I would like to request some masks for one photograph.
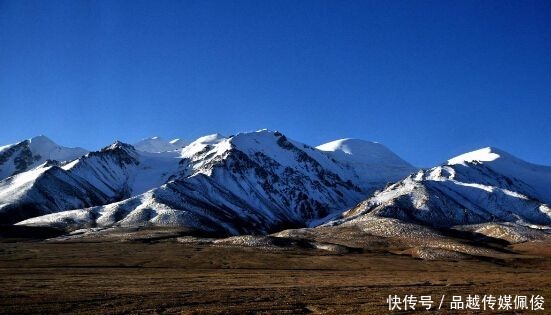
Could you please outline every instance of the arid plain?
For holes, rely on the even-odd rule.
[[[530,242],[507,246],[508,253],[498,258],[470,259],[423,260],[397,253],[386,245],[356,251],[342,252],[299,247],[266,248],[204,244],[200,242],[180,242],[169,234],[159,238],[117,240],[101,239],[96,240],[48,241],[6,238],[0,244],[0,313],[6,314],[391,314],[401,313],[388,310],[387,295],[431,295],[438,302],[442,295],[446,296],[444,307],[438,313],[467,314],[478,312],[449,310],[448,304],[452,295],[540,295],[547,298],[551,295],[551,253],[549,242]]]

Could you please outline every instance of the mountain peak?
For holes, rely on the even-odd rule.
[[[44,135],[39,135],[34,137],[33,137],[29,139],[31,142],[48,142],[53,143],[53,141],[51,139]]]
[[[462,154],[453,158],[448,160],[447,163],[449,165],[463,164],[473,162],[491,162],[501,158],[508,157],[513,157],[505,151],[492,147],[485,147],[480,149]]]
[[[49,157],[49,159],[61,161],[65,159],[72,159],[85,154],[89,151],[80,147],[65,147],[58,144],[45,135],[40,135],[31,138],[27,140],[30,148],[33,153]]]
[[[44,151],[49,151],[59,146],[53,141],[49,138],[43,135],[39,135],[31,138],[27,141],[29,141],[29,145],[33,151],[41,152]]]
[[[385,146],[377,142],[368,141],[359,139],[349,138],[335,140],[315,147],[319,150],[331,153],[331,154],[343,156],[352,161],[375,165],[392,163],[390,164],[402,165],[411,167],[411,165],[405,161]]]
[[[297,143],[286,137],[281,132],[268,130],[269,129],[262,129],[256,131],[239,133],[231,138],[229,140],[234,147],[236,147],[245,152],[250,152],[263,151],[264,153],[277,151],[279,147],[283,145],[284,142],[291,141],[296,145]]]
[[[209,147],[217,144],[227,139],[227,138],[218,133],[214,134],[206,135],[198,138],[183,148],[181,153],[183,158],[188,158]]]
[[[348,154],[353,154],[353,151],[360,149],[363,147],[372,146],[383,146],[378,143],[359,139],[351,138],[342,138],[344,139],[339,139],[317,146],[316,148],[323,151],[330,151],[332,152],[337,151],[341,151]]]
[[[192,142],[194,143],[211,144],[219,142],[221,140],[225,139],[226,137],[219,133],[215,133],[213,134],[207,135],[200,137],[194,141]]]
[[[116,141],[112,144],[108,146],[101,149],[101,151],[110,151],[119,149],[128,150],[134,150],[134,148],[132,145],[122,142],[118,140],[114,140]]]
[[[255,131],[252,131],[240,132],[231,138],[250,138],[250,139],[268,136],[272,137],[273,136],[279,137],[284,136],[282,133],[276,130],[272,130],[265,128],[264,129],[260,129]]]
[[[0,147],[0,180],[15,174],[22,173],[40,165],[48,160],[59,162],[67,162],[78,158],[88,153],[88,151],[82,148],[71,148],[60,146],[44,135],[39,135],[15,144]]]
[[[146,138],[134,144],[133,145],[136,150],[145,152],[156,153],[172,151],[179,149],[183,147],[185,143],[177,139],[170,142],[167,141],[158,136],[154,136],[152,137]]]
[[[64,161],[72,160],[89,152],[85,149],[78,147],[73,148],[65,147],[59,145],[49,138],[43,135],[39,135],[32,138],[28,139],[28,146],[31,151],[33,155],[40,156],[38,160],[49,159],[49,160]]]

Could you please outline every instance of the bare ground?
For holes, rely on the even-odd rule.
[[[551,254],[548,243],[529,243],[516,245],[515,250],[523,254],[506,259],[473,259],[453,261],[425,261],[408,256],[379,252],[337,254],[313,249],[276,250],[177,243],[174,239],[149,242],[136,241],[120,242],[25,242],[0,243],[0,314],[264,314],[389,314],[386,298],[389,294],[432,295],[436,301],[444,294],[448,297],[452,295],[484,294],[539,295],[551,300]],[[453,314],[468,314],[468,312],[449,311]]]

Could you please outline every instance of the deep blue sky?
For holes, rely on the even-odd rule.
[[[5,144],[43,133],[61,144],[96,149],[112,142],[115,138],[130,142],[154,135],[192,139],[204,134],[218,132],[228,135],[238,132],[266,128],[282,131],[291,138],[314,145],[338,138],[351,137],[382,142],[407,160],[419,166],[430,166],[462,152],[489,145],[501,148],[529,161],[551,165],[551,1],[163,1],[0,1],[0,143]]]

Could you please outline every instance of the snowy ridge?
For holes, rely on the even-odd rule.
[[[509,155],[504,152],[500,150],[489,147],[480,149],[460,155],[448,160],[447,164],[452,165],[461,164],[466,165],[467,163],[480,162],[490,162],[500,158],[502,154],[503,155]]]
[[[64,169],[85,179],[107,195],[117,199],[124,198],[140,194],[148,190],[159,186],[165,183],[169,178],[177,173],[180,160],[178,151],[171,152],[153,153],[137,151],[133,146],[126,144],[117,141],[112,145],[102,149],[98,152],[94,152],[63,167]]]
[[[22,141],[18,143],[0,147],[0,180],[5,178],[31,169],[49,160],[60,162],[71,161],[88,153],[87,150],[80,148],[69,148],[58,145],[48,138],[44,136],[38,136],[27,140]]]
[[[336,155],[343,157],[348,160],[373,165],[386,165],[390,161],[394,164],[412,167],[411,165],[399,157],[383,145],[376,142],[371,142],[358,139],[346,138],[333,141],[315,147],[321,151],[332,152]]]
[[[178,152],[157,154],[136,151],[132,146],[118,141],[98,151],[89,153],[67,164],[51,162],[45,163],[34,169],[12,176],[0,181],[0,216],[1,222],[8,223],[43,214],[106,204],[125,199],[161,185],[177,172],[180,160]]]
[[[459,164],[464,165],[482,164],[489,169],[512,179],[522,182],[526,185],[530,185],[530,191],[525,191],[528,196],[534,199],[537,199],[549,204],[551,203],[551,168],[550,166],[543,166],[530,163],[517,158],[512,155],[497,148],[488,147],[465,154],[449,160],[448,165],[455,165]]]
[[[153,153],[157,153],[173,151],[181,149],[188,144],[186,141],[179,139],[174,139],[170,141],[166,141],[156,135],[155,137],[146,138],[132,145],[136,150],[146,152]]]
[[[279,230],[284,227],[295,227],[306,226],[327,216],[341,212],[359,201],[369,192],[389,182],[406,176],[412,168],[405,170],[398,175],[394,173],[376,183],[362,177],[370,174],[358,173],[349,163],[318,149],[289,139],[279,132],[263,130],[255,132],[241,133],[231,137],[225,137],[217,134],[201,137],[178,152],[180,160],[176,171],[172,168],[164,183],[142,194],[128,194],[130,198],[114,204],[29,219],[21,223],[31,225],[54,225],[59,226],[60,222],[71,222],[72,227],[149,225],[180,226],[231,235],[246,233],[265,233]],[[130,164],[125,172],[117,171],[111,177],[123,176],[116,183],[126,183],[130,187],[147,179],[143,170],[135,171],[144,165],[145,158],[143,152],[134,151],[138,156],[136,165]],[[96,172],[96,168],[86,167],[87,172]],[[136,174],[133,182],[128,174]],[[150,169],[159,169],[158,164]],[[99,183],[94,184],[99,187],[105,188]],[[81,173],[82,178],[90,177]],[[134,193],[139,190],[128,189]],[[148,158],[154,158],[150,152]],[[136,180],[140,175],[144,178]]]
[[[80,177],[72,175],[55,165],[48,165],[47,162],[33,170],[15,175],[4,180],[0,181],[0,222],[7,223],[12,223],[26,218],[53,212],[86,207],[96,204],[100,204],[109,200],[105,195]]]
[[[405,174],[410,174],[417,169],[402,159],[383,145],[378,143],[355,139],[346,138],[320,145],[316,147],[318,150],[325,151],[331,157],[346,165],[356,173],[363,185],[372,185],[377,186],[386,181],[393,182],[403,178]]]
[[[484,223],[485,222],[514,222],[525,225],[536,224],[551,225],[551,219],[551,192],[548,188],[551,183],[551,168],[528,163],[498,149],[484,148],[449,160],[447,164],[418,172],[401,181],[387,187],[344,214],[344,218],[330,224],[340,224],[346,221],[360,220],[365,216],[376,216],[396,218],[409,221],[420,222],[434,226],[447,227],[455,225]]]
[[[263,234],[280,231],[287,228],[363,224],[373,218],[391,218],[437,227],[494,222],[512,222],[526,226],[551,225],[551,197],[547,189],[551,184],[551,168],[528,163],[498,149],[486,148],[450,159],[446,164],[429,169],[417,170],[381,144],[353,139],[337,140],[315,148],[290,139],[278,131],[260,130],[227,137],[217,134],[201,137],[180,149],[154,153],[138,150],[133,146],[118,142],[68,163],[50,162],[0,181],[0,222],[39,226],[52,226],[64,229],[152,226],[176,226],[218,235]]]
[[[175,139],[171,140],[170,139],[169,143],[174,146],[178,149],[179,149],[183,148],[189,144],[190,143],[182,139],[178,138]]]

